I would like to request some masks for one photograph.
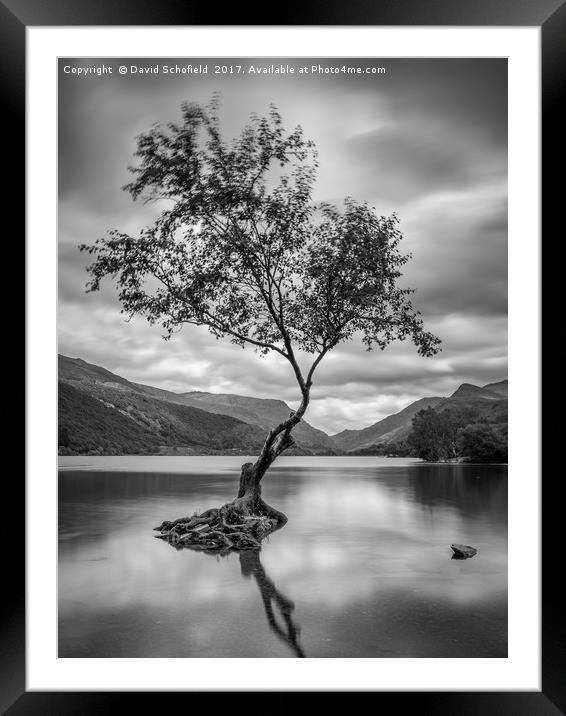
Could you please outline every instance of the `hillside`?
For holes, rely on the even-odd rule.
[[[101,367],[90,364],[80,359],[59,356],[59,379],[60,383],[59,424],[63,431],[64,449],[81,453],[91,450],[100,450],[102,454],[125,454],[156,452],[163,454],[256,453],[263,443],[265,432],[289,413],[291,409],[282,401],[253,399],[236,396],[197,393],[179,394],[131,382]],[[297,443],[296,452],[315,454],[334,454],[336,450],[326,434],[306,424],[296,429]]]
[[[508,380],[504,380],[499,382],[488,384],[483,387],[484,389],[497,394],[506,398],[508,397]]]
[[[59,355],[59,419],[61,452],[83,454],[90,451],[99,454],[255,454],[261,447],[266,432],[289,415],[291,408],[282,400],[254,398],[240,395],[197,392],[176,393],[146,385],[134,383],[101,367],[82,360]],[[507,404],[508,382],[505,380],[481,386],[464,383],[448,397],[430,397],[417,400],[399,412],[360,430],[345,430],[331,437],[302,420],[293,432],[298,446],[286,454],[332,455],[346,452],[371,454],[374,449],[379,453],[403,444],[411,431],[413,417],[421,410],[431,407],[438,411],[448,409],[473,415],[503,428],[507,422]]]
[[[213,413],[229,415],[259,427],[265,432],[288,417],[291,411],[290,407],[283,401],[272,399],[260,399],[230,394],[217,394],[202,392],[192,392],[179,395],[185,404],[206,410]],[[307,421],[302,421],[294,428],[293,435],[299,444],[319,454],[336,454],[336,446],[326,433],[312,427]]]
[[[478,400],[482,401],[491,400],[501,400],[501,395],[500,394],[490,390],[486,387],[480,387],[468,383],[464,383],[450,396],[444,400],[446,401],[451,400],[470,401],[472,402]]]
[[[412,418],[418,411],[429,407],[433,407],[444,399],[438,397],[423,398],[411,404],[399,412],[383,419],[366,428],[359,430],[345,430],[331,437],[339,448],[348,451],[365,448],[378,442],[385,443],[395,439],[395,435],[404,430],[411,422]]]
[[[147,427],[136,422],[119,411],[64,382],[58,381],[58,415],[59,448],[65,448],[80,454],[84,454],[90,451],[102,454],[145,454],[157,451],[157,444],[154,433]]]
[[[470,384],[463,384],[450,396],[441,401],[435,408],[439,411],[447,409],[460,411],[464,410],[476,413],[489,422],[496,423],[507,423],[507,381],[501,381],[505,384],[504,388],[499,384],[492,384],[482,387],[475,386]],[[505,393],[500,392],[505,389]]]
[[[346,430],[331,437],[338,447],[349,452],[361,451],[370,454],[372,447],[401,443],[406,440],[412,428],[412,418],[421,410],[430,406],[439,411],[447,409],[472,413],[480,416],[488,422],[503,425],[507,423],[507,403],[508,381],[506,380],[480,387],[467,383],[462,384],[448,397],[423,398],[411,404],[401,411],[361,430]]]
[[[263,441],[263,433],[256,428],[228,416],[216,415],[186,406],[181,406],[113,390],[111,386],[99,387],[91,394],[60,380],[59,385],[59,432],[60,444],[80,454],[93,450],[101,454],[139,454],[156,453],[167,454],[184,453],[203,454],[234,451],[238,453],[253,452],[260,448]]]

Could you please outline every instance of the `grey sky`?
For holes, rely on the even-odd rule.
[[[84,294],[86,256],[77,252],[77,243],[90,243],[113,227],[133,233],[152,221],[152,209],[132,200],[120,187],[128,181],[136,135],[158,121],[177,121],[182,100],[207,102],[214,91],[221,91],[224,135],[235,136],[252,112],[263,113],[274,102],[289,129],[299,123],[318,146],[320,163],[315,199],[340,203],[346,195],[373,205],[381,215],[397,211],[405,237],[403,248],[413,254],[402,281],[418,290],[413,298],[428,326],[443,339],[443,351],[433,359],[420,358],[411,344],[403,343],[369,354],[357,340],[335,349],[321,364],[307,420],[329,432],[365,426],[426,395],[446,395],[465,381],[481,384],[507,377],[507,69],[505,60],[348,60],[346,64],[385,66],[386,75],[287,75],[247,76],[211,74],[216,60],[207,58],[208,75],[119,75],[118,65],[203,64],[203,59],[149,60],[105,60],[115,70],[112,75],[80,77],[62,72],[64,68],[101,64],[99,60],[60,60],[59,93],[59,351],[103,366],[131,380],[179,391],[196,389],[280,398],[292,403],[298,398],[290,367],[276,356],[261,358],[254,353],[214,339],[205,329],[187,326],[169,342],[161,340],[161,331],[139,319],[124,324],[114,288],[108,283],[99,294]],[[220,64],[288,64],[296,66],[319,64],[311,59],[223,60]],[[344,65],[343,59],[319,63]]]

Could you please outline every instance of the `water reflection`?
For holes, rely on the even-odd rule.
[[[507,465],[489,465],[489,479],[481,479],[486,477],[486,467],[479,465],[448,464],[434,465],[420,464],[408,476],[416,500],[423,506],[432,506],[453,505],[463,516],[484,517],[488,514],[499,522],[507,522]]]
[[[260,560],[260,553],[256,550],[247,550],[241,552],[239,556],[242,576],[249,578],[253,576],[259,589],[268,623],[273,633],[281,640],[289,645],[297,657],[305,657],[305,653],[299,642],[300,628],[293,619],[293,613],[295,609],[295,604],[279,590],[267,575]],[[275,611],[278,609],[284,625],[279,624]]]
[[[234,494],[241,458],[169,458],[166,465],[114,457],[113,470],[75,469],[59,473],[59,657],[299,657],[506,657],[507,648],[507,469],[494,466],[428,466],[394,459],[288,459],[277,465],[265,486],[266,499],[290,517],[284,529],[263,542],[261,553],[242,557],[235,552],[218,561],[201,552],[185,550],[182,555],[155,539],[152,528],[163,520],[222,504]],[[479,549],[473,560],[451,560],[450,543],[469,544]]]
[[[304,658],[305,654],[303,649],[299,642],[300,628],[294,621],[293,614],[295,607],[294,602],[281,592],[267,574],[261,562],[259,548],[239,551],[239,559],[242,577],[246,579],[254,578],[259,590],[268,624],[271,630],[280,640],[288,645],[297,657]],[[164,541],[180,553],[189,550],[200,552],[217,558],[224,557],[237,551],[230,549],[207,549],[203,550],[190,544],[177,541]],[[279,530],[285,525],[278,525],[271,533]]]

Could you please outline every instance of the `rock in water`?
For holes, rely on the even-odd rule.
[[[461,544],[451,544],[450,546],[454,553],[452,558],[459,559],[467,559],[472,557],[477,554],[477,549],[473,548],[473,547]]]

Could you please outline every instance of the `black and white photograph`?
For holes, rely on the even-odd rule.
[[[58,62],[58,301],[58,498],[57,644],[59,658],[506,658],[508,654],[508,348],[508,70],[506,58],[437,58],[59,57]]]

